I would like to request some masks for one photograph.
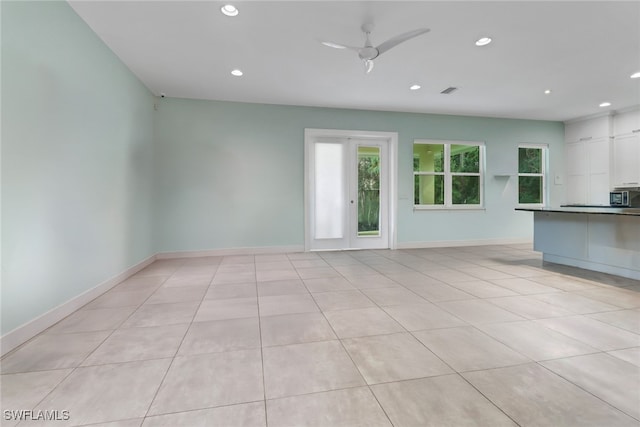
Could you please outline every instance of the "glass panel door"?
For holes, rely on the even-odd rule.
[[[388,182],[389,178],[387,153],[389,145],[387,139],[362,139],[317,137],[306,142],[306,201],[309,250],[365,249],[389,248],[388,226]]]
[[[357,231],[358,237],[369,236],[380,236],[380,147],[357,146],[357,185],[358,189],[357,206],[358,227]]]
[[[351,207],[349,237],[349,247],[355,249],[389,248],[388,231],[388,194],[389,176],[387,155],[388,149],[388,141],[377,139],[351,139],[349,143],[351,156],[350,161],[350,183]]]
[[[330,143],[316,142],[314,149],[314,168],[315,196],[314,205],[315,209],[314,222],[315,239],[341,239],[344,235],[344,224],[343,217],[345,194],[344,190],[345,186],[343,168],[343,145],[339,143]]]

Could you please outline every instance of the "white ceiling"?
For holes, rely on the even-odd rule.
[[[640,105],[640,79],[630,79],[630,74],[640,71],[640,2],[544,1],[487,2],[483,1],[335,1],[231,1],[241,12],[234,19],[220,14],[221,1],[70,1],[71,6],[154,94],[172,97],[278,104],[552,120],[564,120]],[[375,69],[367,76],[355,52],[324,47],[318,40],[328,40],[350,45],[361,45],[365,42],[360,27],[365,21],[376,24],[371,38],[374,45],[405,31],[427,26],[431,32],[401,44],[375,60]],[[480,48],[473,45],[477,38],[487,35],[493,38],[493,44]],[[449,96],[438,93],[451,85],[460,89]],[[244,71],[244,77],[233,77],[229,72],[236,67]],[[407,89],[415,82],[423,87],[417,91]],[[613,104],[607,108],[597,106],[606,100]],[[542,92],[551,88],[550,96]]]

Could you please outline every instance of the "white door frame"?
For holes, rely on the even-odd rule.
[[[310,220],[311,216],[310,207],[309,181],[310,155],[309,151],[314,141],[319,138],[343,138],[383,140],[388,141],[389,177],[388,202],[388,247],[395,250],[397,246],[397,170],[398,136],[397,132],[386,132],[370,131],[323,129],[306,128],[304,135],[304,195],[305,251],[311,251],[311,225]]]

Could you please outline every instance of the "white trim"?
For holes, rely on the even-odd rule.
[[[161,252],[156,255],[156,259],[165,259],[188,258],[200,257],[217,256],[245,255],[268,254],[275,254],[301,252],[305,249],[303,245],[292,245],[290,246],[256,247],[247,247],[192,251]]]
[[[397,248],[397,220],[398,198],[398,133],[391,133],[388,143],[389,173],[389,207],[388,211],[389,223],[388,227],[389,239],[389,249],[394,250]]]
[[[518,147],[527,148],[549,148],[549,144],[547,143],[537,143],[525,142],[521,142],[523,143],[518,143]]]
[[[377,131],[353,130],[327,129],[305,128],[305,139],[310,138],[319,138],[323,137],[332,139],[333,138],[345,138],[368,139],[376,140],[390,138],[397,138],[397,132]]]
[[[308,189],[311,184],[308,169],[310,167],[311,155],[309,151],[309,141],[312,139],[314,134],[313,129],[305,129],[304,134],[304,145],[303,149],[304,153],[303,175],[303,199],[304,245],[304,251],[309,252],[311,248],[311,237],[310,208],[310,195]]]
[[[583,116],[563,121],[565,125],[568,124],[584,121],[602,117],[607,117],[607,116],[611,117],[615,115],[613,111],[609,111],[605,112],[601,112],[592,114],[591,115]],[[625,110],[620,110],[623,111]]]
[[[541,143],[540,144],[534,143],[518,143],[518,157],[520,148],[525,148],[540,149],[542,154],[542,173],[520,173],[518,164],[518,171],[516,175],[519,181],[519,176],[538,176],[542,177],[543,184],[542,203],[519,203],[519,186],[517,193],[517,207],[543,207],[548,205],[550,199],[549,176],[549,159],[550,155],[549,144]]]
[[[446,140],[424,139],[414,139],[412,147],[415,156],[415,145],[443,145],[443,172],[435,172],[413,171],[413,189],[415,194],[415,176],[443,176],[444,184],[444,203],[429,205],[415,204],[415,200],[413,200],[414,210],[446,210],[485,209],[485,188],[486,162],[486,143],[482,141]],[[451,145],[477,146],[479,149],[479,173],[465,172],[451,172]],[[453,189],[453,177],[458,176],[479,176],[479,190],[480,204],[454,204],[452,199]]]
[[[466,140],[452,140],[430,139],[414,139],[414,144],[433,145],[461,145],[480,146],[484,146],[486,145],[484,141],[480,141],[472,140],[474,141]]]
[[[614,116],[617,115],[635,111],[640,111],[640,105],[635,105],[630,107],[614,110]]]
[[[269,254],[302,252],[305,247],[301,245],[292,245],[288,246],[256,247],[235,248],[195,251],[160,252],[151,256],[107,280],[50,310],[0,337],[0,357],[28,341],[112,288],[141,270],[156,260],[161,259],[202,257],[211,256],[245,255],[252,254]]]
[[[408,249],[431,248],[456,247],[475,246],[503,245],[526,244],[531,244],[533,239],[527,238],[523,238],[521,239],[486,239],[464,240],[433,241],[413,242],[405,242],[397,244],[397,249]]]
[[[111,278],[84,292],[68,301],[50,310],[30,321],[16,328],[0,337],[0,356],[5,354],[26,342],[74,312],[128,278],[144,268],[156,260],[156,255],[153,255],[140,262]]]
[[[138,272],[156,260],[161,259],[189,258],[211,256],[290,253],[300,252],[306,249],[301,245],[292,245],[288,246],[252,247],[191,251],[161,252],[150,256],[144,260],[90,289],[9,332],[0,338],[0,355],[4,355],[28,341],[120,283]],[[463,240],[397,243],[394,229],[393,238],[393,249],[431,248],[444,247],[496,245],[531,244],[531,239],[497,239]],[[395,217],[395,206],[392,213]]]

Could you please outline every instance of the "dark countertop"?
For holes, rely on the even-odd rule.
[[[558,207],[530,208],[516,208],[515,211],[541,212],[560,213],[587,214],[618,215],[629,216],[636,216],[640,217],[640,208],[617,207],[603,206],[562,206]]]

